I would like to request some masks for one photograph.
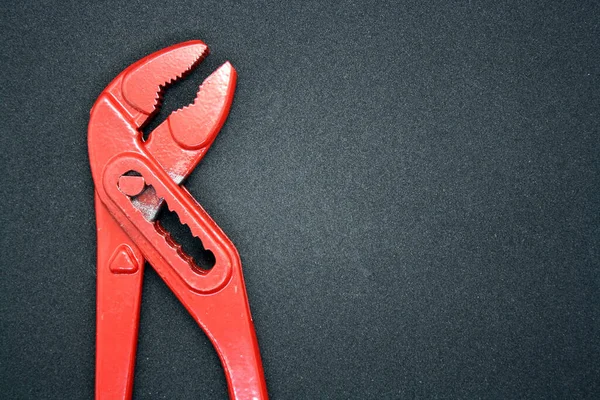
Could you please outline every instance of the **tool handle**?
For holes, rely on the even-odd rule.
[[[111,161],[104,170],[103,187],[107,196],[105,203],[122,227],[132,239],[146,258],[202,328],[215,347],[225,370],[231,398],[241,400],[268,399],[260,354],[248,303],[239,256],[233,244],[187,190],[177,185],[152,158],[138,153],[126,153]],[[197,269],[190,258],[181,253],[181,249],[155,221],[147,220],[143,213],[135,207],[130,196],[119,189],[119,179],[132,170],[143,177],[145,185],[153,187],[159,197],[164,199],[168,208],[177,213],[181,222],[188,225],[193,235],[200,239],[206,249],[214,252],[216,263],[210,271]]]
[[[130,399],[132,395],[140,313],[141,289],[143,279],[144,259],[130,239],[112,217],[96,193],[95,202],[97,225],[97,240],[98,244],[97,259],[96,346],[96,369],[95,374],[96,400]]]

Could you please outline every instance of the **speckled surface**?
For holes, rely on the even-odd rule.
[[[1,12],[0,221],[0,397],[8,399],[81,399],[93,397],[95,312],[95,230],[92,182],[88,165],[86,135],[88,113],[97,95],[119,71],[140,57],[174,43],[199,37],[213,52],[196,73],[167,92],[161,117],[193,100],[198,83],[226,59],[238,70],[238,88],[229,119],[210,151],[185,185],[234,241],[240,253],[272,399],[526,398],[600,398],[600,349],[600,9],[597,2],[472,2],[468,5],[413,2],[322,2],[216,2],[147,0],[124,2],[3,2]],[[156,274],[149,268],[145,278],[134,399],[226,398],[225,378],[206,338]]]

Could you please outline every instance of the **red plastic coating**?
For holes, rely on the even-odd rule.
[[[161,88],[184,74],[200,62],[208,53],[207,45],[199,41],[190,41],[166,48],[143,59],[126,69],[101,93],[92,110],[88,132],[90,163],[95,186],[98,250],[96,383],[96,399],[131,399],[138,331],[143,269],[145,259],[149,262],[208,336],[217,351],[225,371],[230,397],[234,399],[268,399],[259,350],[248,303],[239,256],[233,244],[190,194],[180,184],[204,156],[226,119],[234,95],[236,74],[231,64],[225,63],[205,80],[194,103],[172,114],[143,141],[140,129],[156,111]],[[215,267],[207,271],[198,267],[154,218],[164,202],[216,257]]]

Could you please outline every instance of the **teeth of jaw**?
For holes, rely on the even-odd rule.
[[[154,104],[155,108],[161,105],[162,97],[166,89],[175,82],[183,77],[187,73],[189,72],[205,58],[207,54],[205,50],[195,58],[193,62],[188,65],[185,69],[169,79],[159,86],[156,95]]]

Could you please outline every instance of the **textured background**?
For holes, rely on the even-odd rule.
[[[195,38],[203,39],[214,52],[195,74],[167,92],[162,117],[193,100],[198,83],[227,58],[239,71],[238,89],[228,122],[187,186],[239,248],[272,399],[520,398],[600,398],[600,22],[599,2],[508,2],[375,3],[358,1],[330,5],[309,2],[253,3],[143,0],[124,2],[2,2],[1,9],[0,223],[0,393],[6,399],[84,399],[93,397],[95,313],[95,220],[86,142],[87,115],[97,95],[118,72],[144,55],[174,43]],[[146,270],[134,399],[226,398],[226,383],[214,349],[154,271]]]

